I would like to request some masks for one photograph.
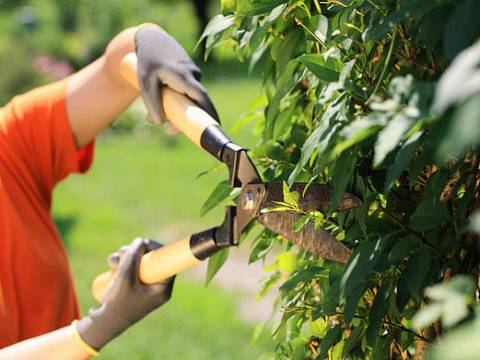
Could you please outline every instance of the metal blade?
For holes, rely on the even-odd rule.
[[[249,184],[243,187],[239,197],[235,220],[235,235],[237,239],[246,225],[256,218],[269,229],[284,237],[308,251],[326,259],[339,262],[345,262],[350,255],[350,250],[322,228],[315,229],[314,224],[310,222],[306,224],[304,228],[297,232],[293,232],[293,225],[303,215],[292,212],[273,212],[262,214],[261,209],[278,206],[277,202],[284,202],[283,189],[283,183],[259,183],[257,184]],[[291,186],[291,191],[296,191],[300,194],[298,203],[299,209],[303,211],[327,211],[334,191],[330,186],[319,184],[296,183]],[[353,195],[346,193],[335,211],[342,211],[361,206],[362,201]]]
[[[314,224],[311,220],[301,229],[297,232],[293,231],[293,227],[296,221],[302,217],[302,215],[286,211],[287,212],[273,212],[261,214],[256,219],[267,228],[278,234],[312,254],[331,261],[342,263],[346,263],[351,255],[351,251],[342,243],[336,239],[328,232],[322,228],[315,228]]]
[[[261,210],[265,208],[278,206],[277,202],[284,202],[283,189],[283,184],[278,182],[260,183],[248,184],[243,187],[239,196],[236,219],[236,232],[238,235],[251,220],[260,215]],[[303,211],[318,211],[327,212],[333,194],[333,190],[330,186],[316,183],[309,184],[305,183],[294,183],[291,188],[291,191],[296,191],[300,194],[298,203],[299,209]],[[343,211],[363,205],[361,200],[351,194],[345,193],[339,205],[337,206],[336,211]]]
[[[242,185],[253,183],[260,183],[262,182],[259,174],[251,160],[247,155],[246,151],[241,151],[238,158],[238,163],[236,176],[240,181]]]
[[[293,183],[289,191],[295,191],[299,193],[299,197],[298,206],[301,211],[317,211],[326,212],[328,211],[333,194],[333,188],[329,185],[314,183]],[[269,183],[265,183],[265,188],[266,196],[263,200],[262,208],[279,206],[274,202],[284,202],[283,189],[283,184],[278,182],[273,182]],[[361,206],[362,204],[361,200],[355,196],[347,193],[345,193],[335,211],[344,211]]]

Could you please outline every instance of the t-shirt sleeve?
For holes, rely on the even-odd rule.
[[[69,80],[65,79],[36,89],[16,97],[0,111],[0,135],[10,148],[16,161],[21,161],[25,166],[27,171],[37,185],[45,190],[49,191],[61,180],[73,172],[83,173],[87,171],[92,163],[94,146],[93,142],[77,150],[68,118],[66,103],[67,84]]]

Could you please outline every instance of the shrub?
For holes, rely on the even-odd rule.
[[[433,346],[432,358],[445,358],[445,351],[475,358],[477,354],[473,330],[480,324],[478,301],[478,233],[480,229],[479,197],[480,91],[480,43],[474,43],[480,34],[479,9],[474,0],[399,0],[269,0],[237,0],[235,5],[223,6],[224,14],[214,17],[203,34],[208,54],[216,45],[231,46],[241,61],[249,59],[251,67],[260,66],[263,74],[262,116],[254,122],[259,141],[252,153],[266,181],[312,181],[331,184],[334,189],[334,202],[346,190],[362,198],[363,206],[347,213],[309,214],[310,219],[318,222],[353,251],[348,264],[338,264],[315,257],[264,230],[251,243],[251,262],[264,259],[275,243],[282,243],[284,250],[268,268],[273,273],[265,280],[263,293],[279,284],[277,308],[281,313],[281,321],[267,324],[277,345],[266,358],[284,359],[365,358],[423,358],[440,337],[447,336],[440,347]],[[220,266],[222,254],[212,260],[210,275]]]

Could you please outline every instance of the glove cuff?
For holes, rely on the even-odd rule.
[[[74,320],[71,324],[71,327],[72,333],[75,339],[85,350],[88,354],[92,356],[96,356],[100,353],[92,347],[86,342],[83,339],[80,335],[78,330],[77,327],[78,320]]]
[[[121,317],[107,310],[104,304],[101,307],[90,312],[90,315],[79,320],[74,324],[80,338],[94,350],[98,351],[111,340],[120,334],[131,325],[130,323]]]

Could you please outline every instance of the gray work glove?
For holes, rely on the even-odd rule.
[[[159,243],[149,239],[136,238],[129,247],[122,248],[120,252],[112,255],[109,259],[111,267],[116,268],[117,272],[113,282],[107,288],[102,305],[98,308],[90,310],[89,315],[83,318],[76,323],[77,330],[81,338],[94,349],[98,350],[129,327],[143,318],[149,313],[169,300],[173,286],[174,278],[150,285],[145,285],[139,281],[139,272],[140,260],[145,253],[161,247]]]
[[[141,27],[137,32],[135,38],[138,77],[142,96],[149,115],[150,121],[157,124],[167,121],[162,103],[161,92],[163,84],[178,92],[186,95],[199,106],[219,122],[218,114],[207,92],[200,82],[201,74],[200,70],[174,38],[156,25]]]

